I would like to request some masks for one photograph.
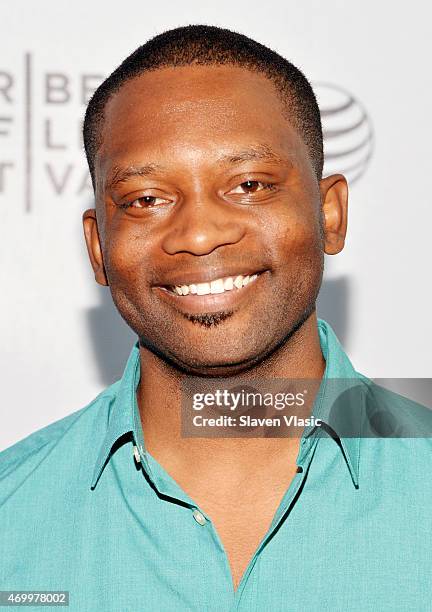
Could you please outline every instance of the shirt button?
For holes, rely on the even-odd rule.
[[[137,446],[134,445],[133,448],[133,452],[136,462],[139,463],[141,462],[141,460],[139,452]]]
[[[195,520],[198,524],[203,525],[206,523],[206,519],[203,515],[199,510],[195,509],[193,512],[193,516]]]

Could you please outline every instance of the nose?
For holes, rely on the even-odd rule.
[[[195,255],[207,255],[222,245],[233,245],[241,240],[245,232],[245,228],[234,211],[229,211],[229,205],[224,202],[219,202],[209,198],[198,198],[194,197],[183,201],[170,219],[170,225],[162,241],[162,248],[168,254],[173,255],[178,253],[185,252]]]

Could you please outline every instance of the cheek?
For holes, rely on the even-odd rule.
[[[151,261],[149,245],[141,233],[137,229],[134,231],[120,231],[112,232],[108,237],[108,247],[105,259],[105,266],[110,284],[120,287],[132,289],[134,287],[141,286],[149,271],[149,262]]]
[[[319,218],[310,210],[304,205],[296,207],[292,206],[288,207],[279,215],[268,220],[267,225],[267,244],[273,245],[274,258],[280,263],[288,263],[293,260],[293,257],[304,257],[309,258],[318,255],[322,250],[322,242],[319,222]]]

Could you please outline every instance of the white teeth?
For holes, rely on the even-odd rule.
[[[240,275],[236,277],[233,282],[234,282],[234,284],[239,290],[243,285],[243,276]]]
[[[197,294],[200,295],[206,295],[210,293],[211,293],[210,284],[208,283],[200,283],[196,285],[197,287]]]
[[[233,290],[234,288],[239,289],[249,284],[257,278],[259,274],[255,273],[256,274],[246,276],[240,275],[233,277],[220,278],[210,282],[201,283],[197,283],[189,285],[177,285],[171,288],[177,295],[184,296],[189,294],[200,295],[217,294]]]
[[[222,279],[216,279],[218,280],[211,281],[210,285],[211,289],[211,293],[214,294],[223,293],[224,291],[224,283]]]

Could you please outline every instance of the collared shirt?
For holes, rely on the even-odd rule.
[[[136,396],[140,375],[139,343],[134,344],[121,379],[102,392],[87,406],[36,432],[0,453],[0,590],[69,591],[69,610],[88,612],[132,612],[136,610],[163,612],[361,611],[432,611],[432,517],[431,438],[423,437],[391,438],[348,436],[316,434],[317,429],[305,428],[296,461],[300,469],[285,493],[266,534],[251,559],[238,588],[234,590],[226,551],[209,515],[201,509],[146,450]],[[369,381],[354,369],[329,323],[318,319],[319,336],[326,369],[312,414],[328,421],[325,386],[329,379],[343,378],[357,381],[362,388]]]

